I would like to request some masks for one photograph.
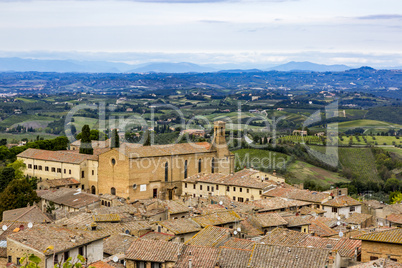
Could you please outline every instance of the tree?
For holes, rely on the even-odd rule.
[[[392,195],[391,194],[390,196],[391,202],[389,203],[394,204],[398,204],[402,203],[402,193],[400,192],[392,192],[396,194]],[[392,197],[392,198],[391,200],[391,195]]]
[[[19,179],[23,179],[24,177],[24,171],[26,168],[26,166],[23,160],[17,160],[12,163],[8,164],[7,167],[13,168],[14,172],[14,178]]]
[[[25,179],[19,180],[21,179],[15,179],[10,182],[3,192],[0,195],[0,216],[2,217],[4,211],[13,209],[26,207],[28,203],[31,205],[35,202],[39,202],[40,200],[36,193],[29,182]]]
[[[81,136],[81,140],[80,151],[78,152],[85,154],[93,154],[93,150],[90,137],[90,130],[89,125],[84,125],[82,129]]]
[[[118,129],[114,129],[112,133],[111,140],[111,148],[119,148],[120,146],[119,136],[117,130]]]
[[[394,174],[391,178],[387,179],[387,180],[384,186],[384,190],[387,192],[394,192],[400,189],[400,183],[398,179],[397,180]]]
[[[151,138],[149,130],[147,130],[145,134],[145,140],[143,146],[150,146],[151,144]]]
[[[6,168],[2,168],[0,172],[0,192],[2,192],[7,186],[15,177],[15,172],[13,168],[11,167],[4,167]]]

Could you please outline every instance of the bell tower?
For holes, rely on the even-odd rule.
[[[230,153],[226,140],[225,133],[226,133],[225,128],[226,123],[222,121],[215,121],[214,124],[214,135],[212,143],[211,149],[216,151],[215,167],[217,168],[217,172],[221,173],[228,174],[232,173],[234,168],[234,155]]]

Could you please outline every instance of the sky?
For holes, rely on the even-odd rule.
[[[385,67],[402,66],[402,1],[398,0],[172,0],[165,1],[159,0],[107,0],[103,1],[95,0],[44,1],[30,0],[0,0],[0,57],[18,57],[118,61],[130,63],[142,63],[151,61],[192,62],[200,64],[228,64],[255,67],[276,65],[290,61],[308,61],[325,64],[345,64],[351,66],[369,65],[375,67]]]

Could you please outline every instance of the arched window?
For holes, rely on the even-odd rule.
[[[96,190],[95,186],[91,186],[91,192],[92,194],[96,194]]]
[[[214,173],[215,171],[215,158],[212,158],[211,163],[211,173]]]
[[[198,164],[198,173],[201,173],[202,167],[202,161],[203,160],[199,159]]]
[[[116,190],[113,186],[111,189],[111,193],[112,195],[116,195]]]
[[[168,162],[166,162],[165,165],[165,182],[168,182]]]
[[[189,161],[185,160],[184,167],[184,178],[187,178],[188,174],[188,162]]]

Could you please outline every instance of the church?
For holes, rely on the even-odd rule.
[[[72,178],[80,182],[81,188],[93,194],[109,194],[133,200],[139,199],[156,198],[172,200],[182,196],[182,181],[187,178],[196,174],[209,174],[213,173],[230,174],[234,172],[234,156],[228,149],[225,137],[225,122],[217,121],[214,125],[214,135],[212,143],[204,142],[145,146],[138,144],[122,143],[119,148],[106,148],[94,149],[94,155],[87,155],[79,154],[78,150],[56,151],[50,151],[34,149],[28,149],[18,155],[18,159],[22,159],[27,166],[25,175],[37,177],[41,180],[64,180],[68,178]]]

